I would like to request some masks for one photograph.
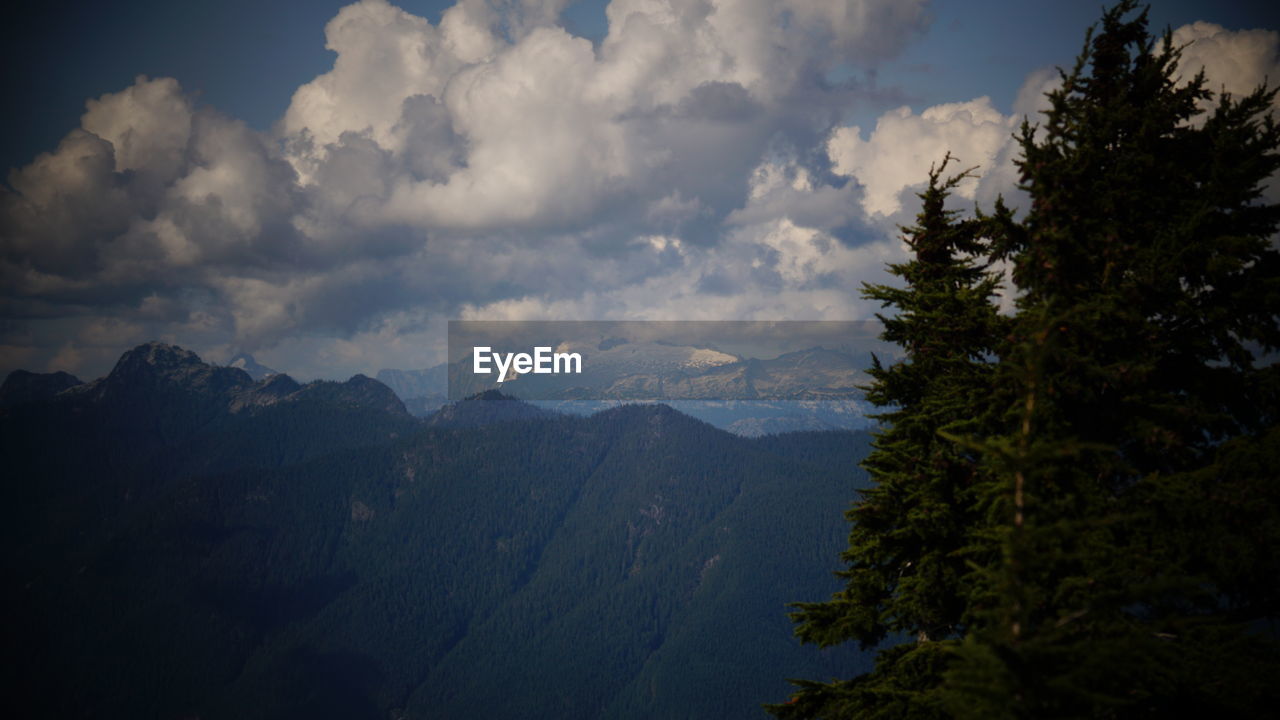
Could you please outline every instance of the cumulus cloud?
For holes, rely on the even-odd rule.
[[[654,234],[632,238],[622,256],[592,258],[585,283],[563,284],[556,279],[563,271],[554,260],[537,268],[552,281],[533,285],[526,294],[464,306],[464,319],[748,319],[846,319],[868,317],[876,308],[856,294],[861,281],[879,276],[885,262],[901,259],[905,249],[894,233],[861,217],[853,189],[821,183],[794,156],[769,156],[750,172],[744,206],[726,216],[720,241],[711,245],[686,242],[676,235]],[[565,287],[572,292],[549,298],[546,287]],[[542,258],[520,257],[521,262],[543,263]],[[842,239],[836,231],[858,236],[854,240]]]
[[[177,82],[170,78],[151,80],[140,78],[135,84],[124,91],[89,101],[81,124],[83,130],[109,143],[113,149],[114,170],[121,173],[129,171],[143,175],[154,184],[162,185],[176,177],[183,170],[194,112],[189,101],[180,91]]]
[[[915,207],[909,193],[947,150],[981,173],[960,195],[980,200],[1013,186],[1011,128],[1054,81],[1050,73],[1030,76],[1012,115],[1002,115],[987,98],[885,113],[870,131],[834,124],[860,98],[857,86],[828,83],[827,72],[836,67],[871,69],[910,42],[928,23],[925,0],[612,0],[606,9],[607,34],[597,43],[570,34],[558,21],[567,0],[458,0],[435,24],[381,0],[363,0],[342,9],[325,27],[325,44],[336,55],[331,69],[299,87],[273,130],[264,134],[195,101],[175,79],[139,77],[130,87],[89,101],[80,123],[53,149],[12,172],[0,195],[0,366],[101,371],[127,343],[153,338],[189,345],[217,360],[248,349],[276,368],[327,376],[433,363],[446,318],[857,319],[874,311],[856,296],[860,281],[881,279],[883,265],[904,255],[893,226]],[[1213,73],[1272,72],[1275,35],[1245,36],[1195,25],[1197,60]]]
[[[463,55],[473,62],[485,59],[497,51],[497,41],[484,29],[464,20],[466,12],[461,4],[447,11],[439,29],[424,19],[383,2],[371,1],[346,6],[326,26],[326,48],[338,54],[332,70],[297,89],[280,123],[285,136],[304,135],[314,146],[313,153],[339,141],[344,132],[368,136],[384,148],[402,149],[407,129],[399,126],[405,102],[417,95],[439,97],[445,84],[463,63],[454,52],[461,41]],[[295,163],[314,158],[312,153],[298,152],[290,154]],[[311,176],[306,165],[296,165],[304,182]],[[484,43],[471,39],[483,36]]]
[[[852,179],[865,190],[860,201],[867,215],[907,222],[908,195],[923,188],[929,168],[949,152],[959,160],[958,167],[975,169],[974,176],[958,185],[955,196],[989,205],[1002,196],[1016,208],[1026,199],[1018,188],[1019,175],[1015,163],[1020,149],[1013,133],[1024,118],[1040,125],[1049,106],[1047,95],[1061,86],[1061,73],[1055,68],[1044,68],[1029,74],[1016,95],[1011,115],[1006,116],[993,107],[988,97],[928,107],[917,115],[907,106],[883,114],[869,134],[857,126],[837,127],[827,136],[826,151],[834,173]],[[1203,70],[1210,90],[1240,96],[1280,76],[1280,33],[1263,30],[1230,31],[1211,23],[1199,22],[1177,28],[1172,34],[1174,45],[1183,49],[1177,77],[1184,83]],[[1280,183],[1273,183],[1268,193],[1274,198],[1280,198]],[[1000,301],[1007,310],[1011,296],[1007,292]]]
[[[841,2],[663,2],[615,0],[606,9],[610,30],[598,48],[550,23],[561,3],[524,3],[514,41],[490,2],[465,0],[445,13],[438,27],[382,2],[370,0],[344,9],[327,27],[328,47],[339,54],[333,70],[299,89],[281,124],[293,150],[287,155],[305,183],[314,183],[322,196],[330,189],[319,169],[345,145],[365,137],[394,162],[387,184],[366,196],[364,221],[460,231],[481,231],[533,226],[581,227],[620,199],[646,195],[673,178],[689,178],[679,190],[687,201],[703,201],[699,184],[710,168],[725,169],[726,157],[745,157],[739,172],[755,164],[752,152],[804,108],[778,102],[836,59],[890,55],[924,23],[923,3],[852,0]],[[789,32],[779,29],[784,16],[793,19]]]
[[[821,73],[841,63],[872,63],[891,56],[927,24],[923,1],[614,0],[607,8],[608,33],[598,45],[566,32],[557,20],[567,0],[460,0],[434,24],[381,0],[364,0],[343,8],[326,26],[325,43],[336,55],[332,69],[298,88],[272,133],[262,134],[195,102],[174,79],[139,77],[131,87],[90,100],[80,124],[55,149],[12,173],[0,200],[0,268],[8,317],[46,318],[9,322],[0,341],[5,363],[43,359],[91,366],[136,337],[173,338],[218,354],[257,349],[287,368],[302,353],[333,359],[341,371],[380,354],[350,350],[359,338],[385,348],[404,347],[391,338],[422,337],[402,319],[423,317],[423,328],[458,312],[553,312],[571,316],[682,316],[692,302],[708,316],[745,317],[763,313],[848,317],[847,292],[832,290],[829,269],[855,251],[831,233],[857,223],[852,190],[817,181],[794,160],[763,161],[770,148],[822,134],[848,90],[826,87]],[[757,299],[765,286],[787,298],[777,305]],[[783,168],[787,183],[774,186],[770,168]]]
[[[1225,92],[1238,97],[1248,94],[1259,86],[1280,81],[1280,32],[1260,29],[1231,31],[1210,22],[1196,22],[1177,28],[1172,34],[1173,45],[1181,49],[1181,58],[1177,70],[1178,79],[1185,82],[1201,71],[1205,73],[1208,89],[1216,93]]]
[[[926,109],[918,115],[905,106],[880,117],[874,129],[865,140],[858,126],[836,128],[827,142],[827,152],[836,173],[856,179],[867,191],[861,203],[868,214],[891,215],[902,209],[901,192],[917,187],[927,179],[928,169],[949,152],[964,166],[990,170],[1010,139],[1015,120],[993,109],[989,98],[982,97],[968,102],[937,105]],[[958,196],[973,200],[978,189],[978,178],[972,178],[961,183],[955,192]]]
[[[949,152],[959,160],[959,167],[976,167],[975,176],[958,186],[956,196],[991,204],[1000,195],[1019,200],[1018,177],[1014,161],[1019,150],[1013,133],[1024,118],[1038,125],[1049,105],[1046,95],[1061,86],[1061,76],[1057,68],[1044,68],[1030,73],[1017,93],[1010,116],[996,110],[988,97],[928,107],[917,115],[907,106],[883,114],[869,134],[856,126],[834,128],[827,140],[826,150],[835,173],[854,179],[866,190],[861,202],[867,214],[889,217],[902,212],[905,194],[923,187],[929,167]],[[1174,45],[1183,49],[1176,77],[1184,83],[1203,70],[1210,90],[1240,96],[1280,76],[1280,33],[1267,30],[1230,31],[1212,23],[1198,22],[1177,28],[1172,34]]]

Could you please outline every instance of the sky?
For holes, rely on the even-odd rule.
[[[183,4],[152,1],[128,3],[48,2],[13,14],[0,29],[5,105],[0,161],[8,169],[0,193],[0,374],[18,368],[99,377],[127,348],[153,339],[180,344],[217,363],[243,352],[301,379],[428,367],[442,361],[448,319],[860,320],[878,310],[857,294],[862,282],[887,282],[885,264],[906,258],[897,227],[911,221],[928,168],[949,150],[979,175],[959,188],[958,203],[988,205],[1000,194],[1018,203],[1013,132],[1024,116],[1035,120],[1060,66],[1070,66],[1101,6],[1090,2],[874,0],[464,0],[391,4],[383,0]],[[1170,28],[1184,49],[1182,73],[1204,67],[1212,88],[1241,93],[1280,73],[1280,22],[1267,3],[1156,1],[1150,10],[1153,29]]]

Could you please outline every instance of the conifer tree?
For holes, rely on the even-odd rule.
[[[903,280],[905,286],[866,285],[862,294],[898,311],[894,316],[879,316],[884,328],[882,339],[900,345],[906,357],[886,367],[874,359],[867,399],[885,411],[876,417],[886,424],[864,464],[875,484],[847,514],[852,526],[849,549],[844,553],[846,588],[827,602],[797,604],[798,636],[824,646],[855,640],[865,648],[876,646],[890,636],[909,635],[909,641],[881,652],[876,671],[868,677],[828,684],[806,682],[792,703],[771,708],[780,717],[903,717],[937,717],[938,707],[928,690],[940,684],[946,645],[956,638],[964,608],[958,584],[966,569],[957,551],[965,545],[976,465],[972,454],[939,436],[937,431],[974,432],[972,407],[980,403],[991,382],[989,359],[1001,323],[992,300],[998,282],[979,257],[985,252],[983,232],[990,220],[982,217],[961,219],[945,205],[949,194],[970,173],[964,172],[942,180],[950,155],[931,171],[916,226],[905,229],[905,239],[914,254],[910,261],[890,266],[889,271]]]
[[[904,552],[896,531],[919,523],[917,484],[896,481],[883,439],[871,468],[908,523],[881,522],[873,493],[854,509],[847,588],[830,603],[801,606],[799,635],[824,645],[856,639],[869,647],[894,632],[917,633],[931,608],[959,608],[946,624],[951,633],[881,651],[875,672],[840,683],[803,682],[792,704],[770,708],[782,717],[906,717],[912,714],[983,718],[1259,717],[1275,711],[1280,661],[1273,624],[1280,611],[1280,479],[1280,362],[1280,259],[1275,240],[1280,211],[1261,192],[1280,170],[1280,131],[1274,122],[1275,92],[1261,89],[1243,97],[1213,96],[1201,74],[1181,85],[1175,80],[1180,54],[1169,33],[1154,39],[1134,1],[1124,0],[1107,12],[1072,71],[1063,73],[1042,128],[1023,124],[1019,165],[1032,208],[1018,221],[1003,207],[986,224],[992,259],[1009,261],[1019,296],[1014,316],[993,347],[996,363],[983,371],[990,388],[952,416],[972,421],[934,424],[939,439],[910,451],[918,459],[937,453],[966,460],[973,483],[957,496],[956,529]],[[908,562],[937,553],[969,563],[930,590],[945,595],[917,603],[903,594]],[[886,418],[901,424],[913,406],[901,405]]]
[[[1006,432],[964,445],[983,452],[990,470],[978,506],[997,523],[973,534],[981,556],[999,559],[974,573],[968,620],[971,631],[950,674],[951,711],[969,717],[1117,717],[1191,711],[1208,716],[1248,716],[1265,706],[1266,670],[1277,671],[1274,645],[1243,624],[1275,614],[1276,566],[1265,559],[1275,538],[1277,479],[1247,466],[1261,456],[1275,456],[1276,366],[1259,365],[1254,354],[1280,347],[1280,259],[1271,240],[1280,216],[1260,192],[1280,164],[1280,136],[1270,115],[1274,91],[1258,90],[1240,100],[1224,95],[1206,118],[1198,108],[1212,97],[1202,75],[1176,86],[1179,48],[1147,33],[1147,15],[1126,0],[1107,12],[1078,62],[1053,94],[1043,135],[1023,124],[1020,170],[1033,202],[1027,218],[1004,233],[996,255],[1011,260],[1021,294],[1012,335],[996,372],[996,405]],[[1261,527],[1231,528],[1220,501],[1248,490],[1248,515]],[[1222,547],[1248,552],[1246,561],[1214,556]]]
[[[1042,130],[1023,124],[1020,170],[1033,204],[1024,221],[1007,224],[995,256],[1011,260],[1021,294],[1009,342],[1001,350],[989,412],[1002,431],[982,439],[950,436],[983,455],[989,481],[978,491],[980,509],[991,525],[973,529],[975,557],[991,559],[970,576],[966,638],[949,673],[948,708],[954,716],[979,718],[1130,717],[1176,713],[1207,717],[1253,716],[1276,700],[1267,673],[1279,673],[1274,642],[1245,624],[1275,615],[1277,568],[1268,549],[1277,541],[1278,491],[1275,470],[1262,470],[1262,457],[1276,458],[1276,366],[1257,363],[1256,354],[1280,347],[1280,260],[1272,241],[1280,214],[1260,193],[1280,165],[1280,136],[1270,114],[1275,92],[1260,90],[1240,99],[1223,96],[1207,117],[1199,109],[1213,98],[1202,75],[1181,86],[1175,80],[1180,48],[1148,34],[1146,13],[1127,0],[1105,14],[1099,31],[1055,92]],[[1257,523],[1250,527],[1233,524],[1232,517]]]

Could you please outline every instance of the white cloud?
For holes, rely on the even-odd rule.
[[[190,137],[193,111],[190,102],[173,78],[158,78],[153,81],[140,76],[133,85],[121,92],[88,101],[87,110],[81,121],[82,129],[112,144],[116,172],[131,170],[152,174],[157,181],[164,182],[172,179],[182,170],[186,155],[186,147]]]
[[[448,49],[448,37],[424,18],[414,16],[381,0],[368,0],[344,7],[326,26],[326,48],[338,54],[331,71],[298,88],[280,124],[286,136],[305,133],[320,148],[337,142],[344,132],[367,133],[383,147],[397,148],[402,140],[393,130],[400,121],[403,103],[414,95],[439,96],[446,82],[461,63]],[[456,34],[480,32],[456,21],[444,24]],[[457,16],[458,7],[448,11]]]
[[[1280,32],[1262,29],[1231,31],[1210,22],[1197,22],[1177,28],[1172,34],[1173,46],[1183,48],[1177,72],[1180,81],[1186,82],[1203,69],[1207,80],[1207,88],[1215,93],[1224,91],[1238,98],[1269,82],[1273,85],[1280,80]]]
[[[613,0],[606,9],[607,35],[596,45],[557,24],[567,0],[461,0],[433,23],[380,0],[364,0],[342,9],[325,28],[325,43],[336,55],[331,69],[301,86],[271,133],[260,133],[195,102],[173,79],[147,79],[89,102],[83,121],[54,149],[12,173],[0,197],[0,283],[8,317],[22,318],[0,328],[0,363],[63,360],[91,368],[109,360],[125,337],[161,337],[226,356],[239,349],[258,350],[271,365],[321,376],[407,363],[448,317],[762,319],[867,317],[873,309],[856,295],[860,281],[882,279],[883,264],[904,257],[893,226],[916,206],[909,194],[948,150],[982,177],[960,187],[959,196],[985,202],[1014,185],[1012,132],[1024,113],[1035,113],[1056,76],[1046,71],[1029,76],[1009,117],[983,99],[885,113],[870,130],[832,126],[858,92],[826,83],[826,71],[846,64],[865,70],[898,51],[929,22],[924,0]],[[1200,23],[1175,33],[1194,40],[1182,65],[1205,64],[1213,88],[1226,77],[1236,93],[1276,70],[1276,33],[1235,33]]]
[[[949,152],[957,158],[960,167],[978,167],[981,173],[991,170],[1001,152],[1009,142],[1015,124],[1013,118],[1004,116],[993,108],[988,97],[982,97],[966,102],[933,106],[916,115],[906,106],[881,116],[871,134],[865,140],[858,126],[836,128],[827,141],[827,152],[836,173],[856,179],[867,191],[861,203],[868,214],[892,215],[902,210],[901,193],[925,183],[930,165],[936,165]],[[958,196],[973,200],[978,188],[978,180],[974,178],[962,182],[955,191]]]
[[[126,189],[114,182],[115,157],[111,143],[83,130],[74,130],[65,137],[54,152],[41,154],[30,164],[11,173],[9,179],[14,192],[0,195],[6,226],[2,257],[10,269],[22,266],[32,274],[63,273],[69,275],[82,272],[92,266],[93,257],[103,238],[117,234],[126,228],[132,214],[132,201]]]
[[[333,70],[299,89],[281,125],[294,167],[323,196],[329,189],[321,168],[358,135],[371,140],[391,158],[385,193],[369,196],[361,221],[469,231],[530,226],[580,226],[603,207],[623,197],[655,201],[670,192],[669,177],[687,175],[692,186],[713,169],[678,151],[686,144],[703,145],[705,154],[743,152],[745,143],[761,145],[788,115],[806,112],[804,106],[780,101],[830,63],[853,58],[881,58],[893,53],[925,23],[924,3],[863,0],[820,4],[799,0],[781,5],[763,0],[613,0],[606,9],[610,29],[598,48],[553,24],[563,2],[490,3],[465,0],[445,13],[438,28],[378,0],[367,0],[344,9],[327,27],[328,46],[339,54]],[[767,125],[743,123],[761,112],[773,114]],[[687,197],[700,195],[693,187],[681,189]]]
[[[1014,100],[1012,116],[1005,116],[995,109],[987,97],[929,107],[917,116],[906,106],[882,115],[869,135],[856,126],[835,128],[828,138],[826,149],[835,173],[856,179],[866,190],[861,203],[867,213],[890,217],[904,210],[903,193],[923,187],[929,167],[949,152],[959,160],[956,168],[977,167],[976,177],[959,185],[956,196],[989,204],[999,195],[1018,198],[1018,175],[1014,161],[1020,149],[1013,135],[1024,116],[1034,124],[1041,123],[1049,106],[1046,94],[1061,86],[1061,77],[1056,68],[1045,68],[1029,74]],[[1203,68],[1209,90],[1224,91],[1238,97],[1265,83],[1268,78],[1280,78],[1280,33],[1267,30],[1230,31],[1213,23],[1197,22],[1174,29],[1173,44],[1183,48],[1177,76],[1184,83]]]
[[[875,238],[853,246],[820,227],[850,222],[848,207],[856,207],[856,195],[819,183],[792,157],[777,157],[764,161],[752,172],[747,203],[728,218],[730,229],[719,243],[711,245],[692,244],[670,235],[633,236],[624,255],[590,259],[591,276],[581,283],[562,286],[554,281],[531,285],[531,292],[486,303],[470,303],[463,308],[463,319],[854,319],[870,317],[876,307],[858,296],[860,282],[878,277],[886,262],[902,260],[906,250],[897,238],[879,228],[866,228]],[[562,271],[554,251],[544,256],[519,255],[503,267],[503,276],[554,276]],[[842,215],[824,216],[822,209],[838,196],[844,209]],[[563,290],[547,292],[549,286]]]

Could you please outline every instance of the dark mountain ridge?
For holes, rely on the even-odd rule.
[[[40,374],[22,370],[15,370],[8,375],[0,388],[0,408],[11,407],[48,401],[63,391],[82,384],[81,380],[70,374],[62,371],[45,374]]]
[[[792,639],[784,603],[825,597],[838,585],[830,570],[847,530],[841,515],[861,475],[855,465],[868,446],[864,433],[807,433],[753,441],[733,436],[664,406],[623,406],[588,417],[559,416],[494,393],[457,403],[432,423],[412,419],[385,386],[367,378],[301,385],[280,374],[256,383],[240,370],[208,366],[179,348],[148,344],[127,353],[108,377],[0,412],[0,445],[12,470],[5,485],[21,510],[6,527],[5,591],[17,601],[6,649],[20,705],[44,709],[34,717],[255,718],[750,717],[786,690],[785,676],[845,674],[865,662],[856,652],[815,654]]]
[[[473,427],[505,422],[552,418],[558,416],[555,412],[538,407],[493,390],[489,390],[475,395],[463,401],[446,404],[425,419],[428,427]]]

